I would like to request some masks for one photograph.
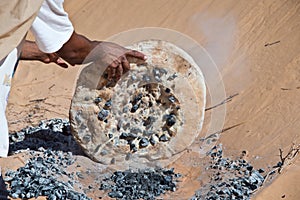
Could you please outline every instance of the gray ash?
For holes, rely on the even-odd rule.
[[[261,187],[264,181],[264,178],[262,174],[264,171],[263,169],[255,170],[253,166],[244,159],[233,160],[228,158],[223,158],[223,153],[221,144],[220,146],[216,146],[207,154],[211,159],[210,165],[205,170],[212,171],[212,175],[210,178],[210,182],[202,187],[195,195],[191,200],[212,200],[216,199],[225,200],[230,199],[249,200],[251,195],[260,187]]]
[[[29,127],[10,135],[10,154],[16,153],[21,151],[27,153],[30,158],[26,162],[25,166],[21,167],[15,171],[10,170],[6,172],[4,180],[7,183],[9,196],[13,198],[17,198],[26,199],[41,196],[45,196],[49,199],[70,199],[91,200],[84,194],[76,191],[81,185],[76,179],[74,173],[68,173],[66,169],[76,161],[72,153],[81,154],[82,152],[70,133],[68,120],[56,119],[52,119],[50,120],[42,121],[37,127]]]
[[[17,198],[26,199],[41,196],[45,196],[49,199],[74,199],[91,200],[85,194],[76,192],[73,186],[77,183],[74,178],[74,173],[67,173],[66,168],[74,163],[74,158],[71,152],[65,153],[61,151],[55,151],[48,149],[39,148],[40,152],[34,151],[30,152],[33,157],[28,160],[24,167],[20,167],[17,171],[7,171],[5,175],[4,181],[9,182],[9,195],[13,198]]]
[[[110,177],[103,180],[101,185],[100,190],[105,190],[109,191],[109,197],[118,199],[123,200],[135,200],[140,199],[153,200],[157,197],[169,191],[175,192],[176,188],[177,179],[182,175],[174,173],[174,168],[168,169],[160,169],[146,169],[140,170],[135,172],[130,170],[122,171],[117,171],[113,173]]]
[[[28,127],[16,132],[9,134],[10,147],[9,148],[9,154],[26,150],[38,150],[38,148],[42,147],[46,149],[59,150],[66,152],[71,152],[77,155],[84,155],[80,147],[76,142],[71,134],[69,121],[65,119],[51,119],[47,120],[41,121],[39,125],[34,127]]]

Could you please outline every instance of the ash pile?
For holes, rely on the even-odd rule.
[[[45,120],[40,122],[38,126],[34,127],[28,127],[16,132],[9,135],[10,146],[9,149],[9,154],[19,153],[23,151],[32,150],[37,151],[41,147],[48,149],[67,152],[71,152],[77,155],[83,155],[83,153],[71,134],[70,129],[70,124],[68,120],[64,119],[52,119],[50,120]]]
[[[10,154],[22,152],[28,153],[30,158],[26,162],[25,166],[21,167],[15,171],[9,170],[5,173],[4,181],[7,183],[8,193],[10,197],[15,198],[27,199],[40,196],[45,196],[50,200],[63,199],[86,200],[92,200],[83,193],[77,192],[81,186],[74,173],[68,173],[67,168],[75,163],[75,158],[72,153],[81,154],[80,148],[70,134],[69,125],[68,120],[56,119],[51,120],[43,121],[36,127],[29,127],[10,135]]]
[[[135,172],[131,170],[119,171],[114,172],[110,177],[104,179],[101,185],[100,190],[106,190],[111,191],[107,194],[112,198],[123,200],[137,200],[142,199],[153,200],[162,194],[164,194],[168,191],[176,191],[176,184],[181,175],[174,173],[174,168],[168,169],[163,169],[159,168],[157,169],[145,169]]]
[[[201,189],[197,191],[195,195],[191,200],[227,200],[231,199],[246,200],[250,200],[251,195],[257,191],[264,183],[265,177],[263,176],[264,170],[262,169],[255,170],[253,166],[244,159],[239,159],[235,160],[228,158],[224,158],[223,155],[222,144],[214,147],[206,154],[211,159],[209,166],[205,169],[211,172],[210,180],[208,184],[204,185]]]
[[[117,199],[155,199],[168,191],[174,192],[176,189],[177,178],[181,176],[175,173],[173,169],[147,169],[136,171],[117,171],[104,175],[99,173],[99,180],[93,188],[91,185],[86,186],[79,181],[84,179],[81,173],[77,171],[77,167],[81,167],[76,160],[78,155],[83,155],[83,154],[70,132],[70,128],[68,120],[58,119],[53,119],[42,121],[38,126],[25,128],[20,131],[10,134],[10,155],[21,153],[26,154],[29,158],[24,166],[19,168],[15,171],[11,170],[6,171],[4,178],[8,195],[12,198],[28,199],[43,196],[50,200],[70,199],[75,200],[92,200],[87,195],[88,189],[93,189],[95,193],[102,191],[100,190],[109,191],[108,196]]]

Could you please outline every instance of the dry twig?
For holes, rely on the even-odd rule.
[[[232,126],[228,127],[214,133],[213,133],[206,137],[199,140],[203,141],[216,136],[222,133],[231,129],[239,126],[245,123],[246,122],[243,122],[236,124]]]
[[[224,100],[220,103],[211,107],[206,108],[205,111],[207,111],[213,109],[226,103],[231,101],[233,97],[237,96],[239,93],[234,93],[236,94],[231,95]]]
[[[296,157],[299,154],[300,150],[300,144],[297,145],[297,147],[294,143],[288,152],[284,157],[283,154],[283,150],[281,149],[279,149],[279,153],[280,161],[275,165],[271,171],[267,173],[262,184],[263,185],[267,180],[270,176],[271,175],[275,173],[277,171],[280,175],[282,171],[285,167],[286,167],[291,164],[291,163]]]

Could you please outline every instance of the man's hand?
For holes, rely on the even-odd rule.
[[[64,61],[64,60],[73,65],[85,63],[93,61],[99,63],[102,67],[108,71],[108,78],[110,79],[114,78],[118,79],[126,72],[130,69],[130,63],[143,63],[147,58],[143,53],[125,48],[117,44],[109,42],[95,41],[91,41],[87,38],[74,32],[71,37],[62,47],[59,51],[50,54],[41,52],[35,42],[25,41],[22,49],[21,60],[38,60],[45,63],[55,63],[62,67],[67,68],[68,66]]]
[[[107,68],[108,74],[108,78],[110,79],[114,78],[118,79],[125,73],[130,70],[130,63],[144,63],[147,58],[143,53],[125,48],[117,44],[109,42],[99,42],[97,45],[88,56],[86,59],[87,62],[92,61],[98,61],[100,65],[106,68]]]
[[[127,49],[117,44],[109,42],[91,41],[87,38],[74,32],[68,42],[64,44],[62,48],[57,52],[58,55],[72,65],[85,63],[93,61],[94,62],[98,62],[102,67],[106,69],[108,67],[109,78],[116,77],[114,78],[119,78],[124,72],[128,71],[130,67],[129,63],[134,62],[143,62],[147,59],[145,55],[137,51]]]
[[[51,63],[51,62],[55,63],[60,66],[64,68],[66,68],[68,67],[67,63],[60,58],[56,53],[52,53],[48,54],[41,51],[39,49],[35,42],[30,41],[26,40],[23,45],[22,48],[20,60],[37,60],[46,63]]]

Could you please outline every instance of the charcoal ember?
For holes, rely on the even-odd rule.
[[[155,118],[153,116],[149,116],[146,120],[143,121],[143,126],[148,126],[148,127],[152,125],[155,121]]]
[[[167,78],[168,81],[172,81],[179,76],[177,75],[179,74],[175,73],[173,74]]]
[[[128,145],[133,152],[142,148],[149,146],[149,144],[154,145],[159,142],[165,142],[169,141],[176,135],[177,127],[183,124],[176,124],[176,121],[181,121],[182,116],[180,111],[177,110],[176,105],[168,102],[168,98],[174,103],[179,100],[172,94],[166,94],[171,92],[171,88],[166,88],[162,85],[155,83],[147,83],[136,90],[134,94],[131,94],[130,100],[124,102],[123,113],[121,111],[118,113],[122,116],[116,118],[112,123],[116,122],[116,126],[110,127],[109,133],[114,128],[117,130],[112,133],[118,132],[119,136],[111,138],[109,134],[106,134],[112,141],[116,147],[119,143],[119,139],[127,140],[128,144],[121,142],[121,144]],[[158,68],[153,70],[154,75],[164,76],[166,74]],[[151,136],[155,133],[161,132],[166,133],[162,137],[160,133],[156,141]],[[143,138],[147,138],[148,142],[144,145],[142,141],[140,145],[139,142]],[[104,117],[101,115],[99,119],[105,121]],[[168,117],[160,117],[158,114]],[[135,144],[131,144],[136,138]],[[135,136],[130,135],[128,134],[134,134]],[[129,109],[131,113],[128,113]]]
[[[98,113],[98,119],[101,121],[105,120],[107,118],[109,114],[109,110],[103,109]]]
[[[131,133],[136,135],[137,134],[142,132],[141,129],[137,128],[131,128],[130,131]]]
[[[166,88],[165,91],[166,93],[170,93],[171,91],[171,89],[170,88]]]
[[[176,117],[172,114],[171,114],[167,116],[166,123],[169,127],[174,125],[176,122]]]
[[[160,75],[160,70],[158,68],[154,68],[152,71],[154,76],[160,76],[161,74]]]
[[[170,96],[169,98],[168,96],[168,100],[172,103],[175,103],[176,100],[174,96]]]
[[[223,153],[222,146],[221,144],[213,147],[206,155],[211,158],[211,162],[207,168],[207,170],[213,171],[209,182],[202,187],[199,191],[197,191],[192,199],[194,200],[211,199],[234,199],[249,200],[251,196],[258,188],[262,186],[264,178],[261,174],[264,170],[257,170],[249,163],[243,159],[234,160],[229,158],[223,158]]]
[[[131,111],[130,109],[131,113],[133,113],[137,111],[139,107],[139,104],[134,104],[131,109]]]
[[[108,195],[112,198],[122,198],[123,197],[123,193],[118,191],[112,191],[114,192],[109,192]]]
[[[21,141],[15,142],[10,136],[10,145],[14,148],[22,148],[25,143],[33,143],[34,148],[27,149],[28,154],[31,156],[22,168],[21,167],[15,171],[10,170],[5,173],[4,180],[9,187],[8,192],[9,196],[13,198],[19,198],[23,199],[36,198],[39,196],[45,196],[49,199],[74,199],[91,200],[85,194],[76,192],[73,187],[75,181],[74,176],[66,171],[66,168],[75,163],[75,158],[72,153],[70,147],[78,149],[78,146],[72,146],[75,141],[71,140],[73,136],[67,136],[62,132],[69,128],[68,120],[56,119],[49,120],[43,121],[36,127],[30,127],[23,129],[17,133],[13,133],[12,135],[23,133],[25,137]],[[62,148],[59,150],[54,150],[51,145],[46,149],[42,146],[39,145],[47,142],[42,142],[43,136],[48,138],[48,143],[52,143],[53,147],[57,147]],[[51,138],[55,141],[50,141]],[[41,133],[47,134],[45,136]]]
[[[139,145],[141,148],[146,147],[149,145],[149,140],[147,138],[143,138],[139,141]]]
[[[151,80],[150,76],[149,76],[146,74],[144,74],[142,79],[144,80],[142,81],[149,82]]]
[[[105,104],[104,106],[108,109],[109,108],[112,106],[112,100],[110,98]]]
[[[169,73],[168,72],[167,70],[163,68],[159,68],[159,71],[161,75],[165,75]]]
[[[82,150],[79,148],[77,143],[73,137],[70,133],[70,125],[68,120],[62,119],[51,119],[49,120],[45,120],[40,122],[38,126],[34,127],[28,127],[21,130],[17,132],[9,134],[9,142],[10,140],[9,152],[10,154],[17,153],[24,151],[28,151],[28,149],[33,150],[37,150],[41,147],[48,148],[55,150],[71,151],[77,154],[83,154]]]
[[[130,133],[122,132],[119,138],[122,139],[130,141],[130,140],[134,140],[137,136],[136,134]]]
[[[136,152],[138,149],[136,145],[137,144],[131,143],[130,144],[130,149],[132,152]]]
[[[159,138],[159,141],[164,142],[170,141],[169,140],[169,139],[167,135],[166,134],[162,134]]]
[[[96,97],[94,100],[95,105],[96,104],[100,104],[98,103],[102,102],[102,98],[100,97]]]
[[[141,94],[140,92],[139,94],[135,96],[132,103],[135,104],[141,100],[143,96],[142,92]]]
[[[127,171],[118,171],[114,172],[111,176],[103,180],[99,189],[109,191],[108,194],[111,198],[126,200],[149,199],[154,199],[167,191],[171,191],[172,192],[176,190],[176,186],[178,174],[175,174],[174,169],[162,169],[145,169],[137,171],[125,170]]]

